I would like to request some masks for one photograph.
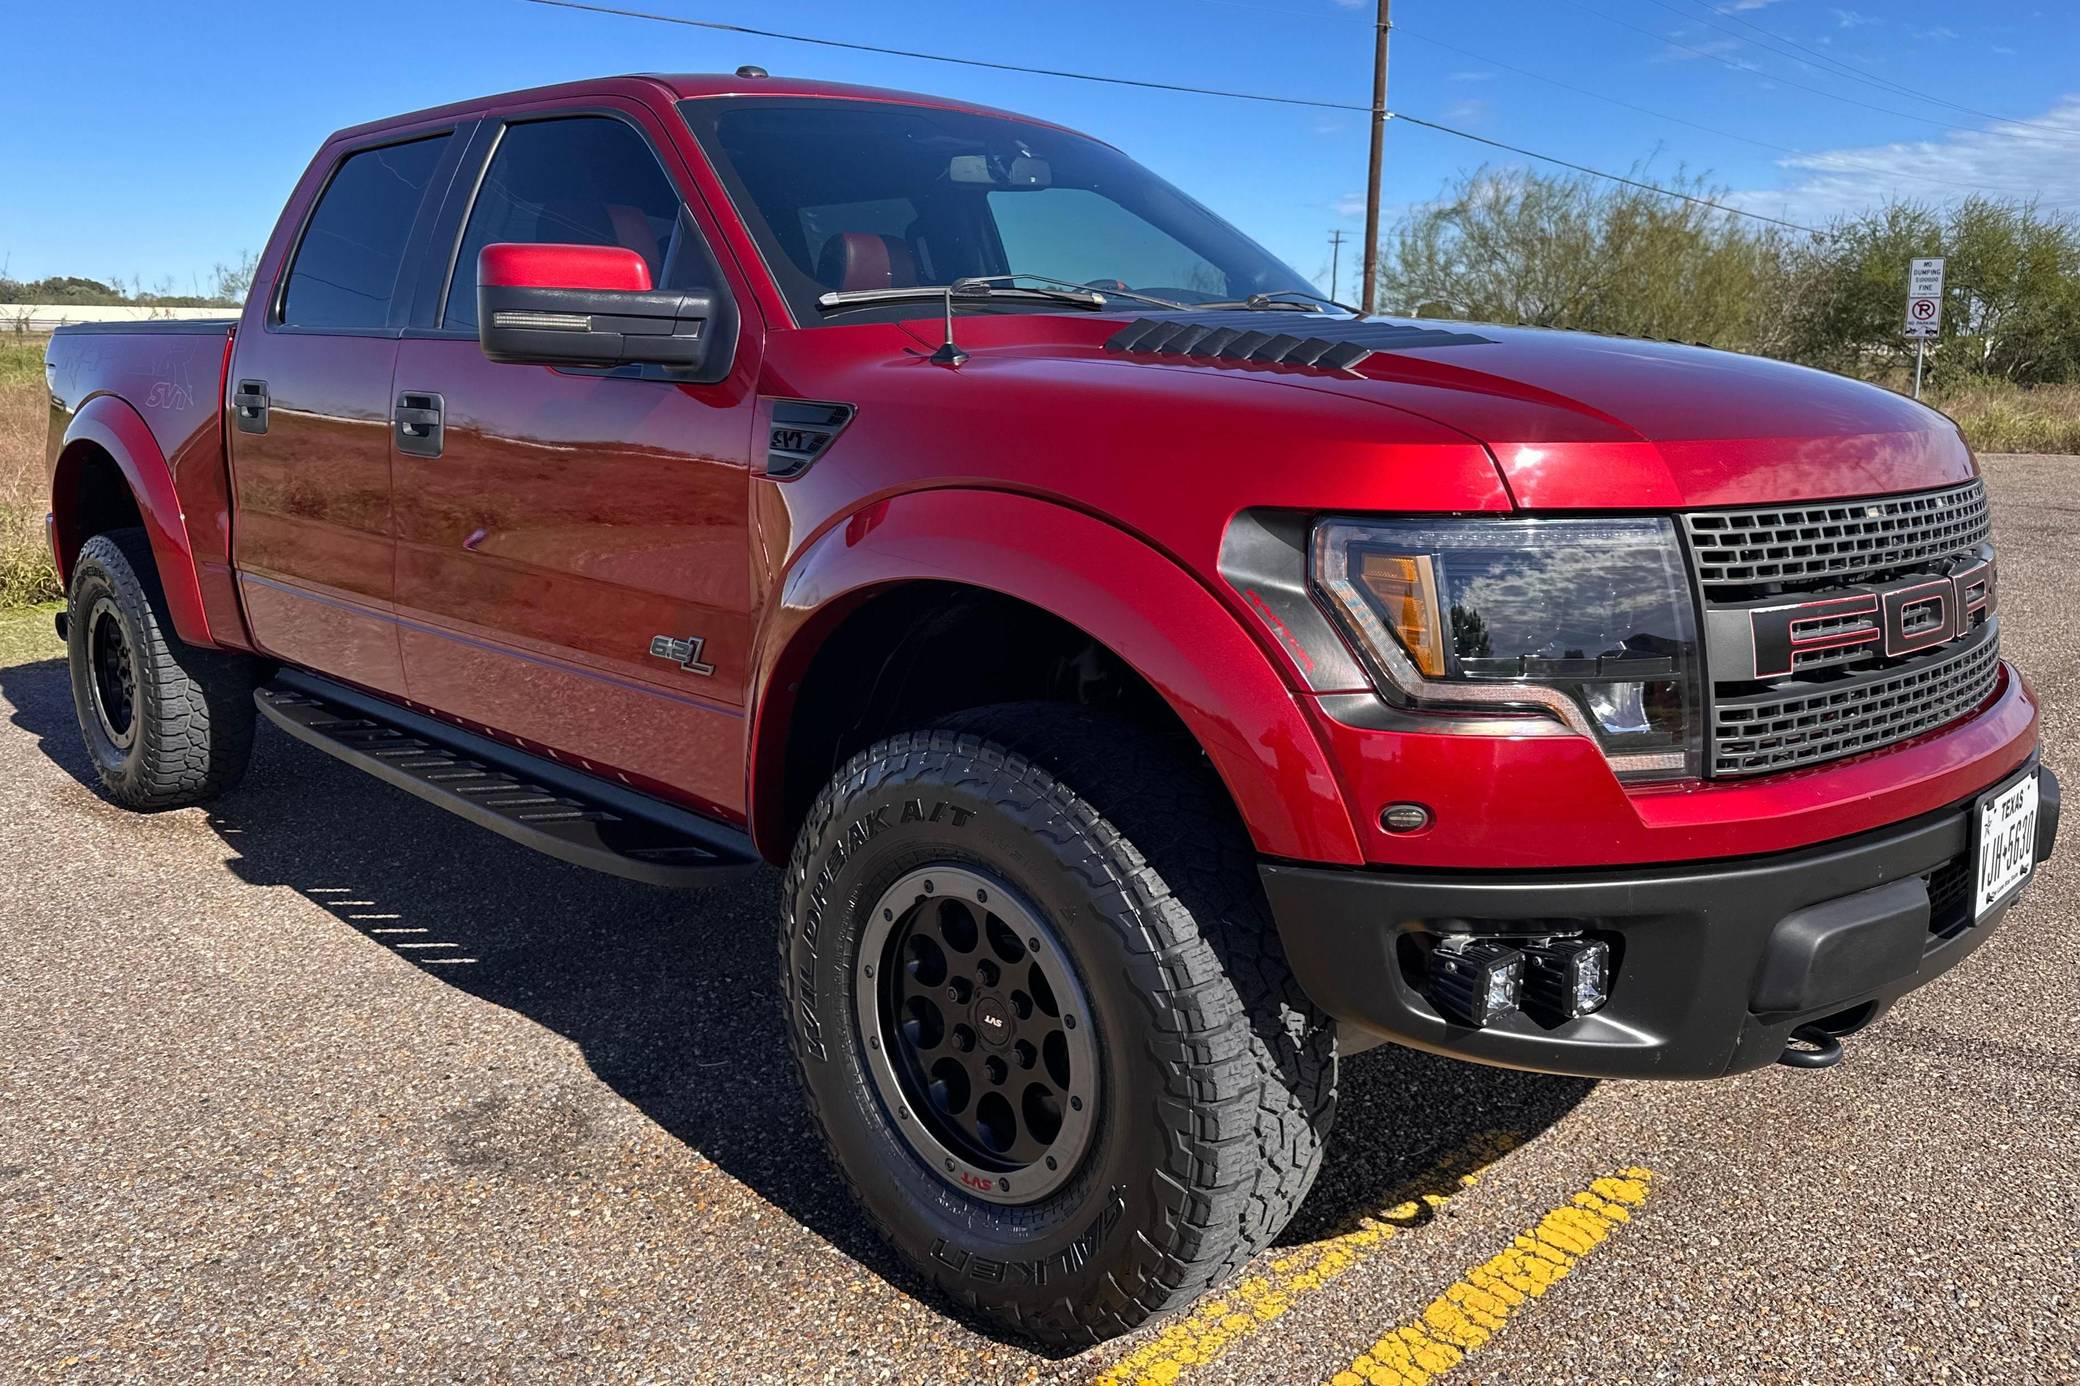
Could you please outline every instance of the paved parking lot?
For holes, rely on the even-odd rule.
[[[2080,1369],[2080,872],[2059,860],[1979,954],[1850,1044],[1846,1062],[1820,1074],[1776,1068],[1714,1085],[1601,1084],[1500,1073],[1384,1048],[1352,1060],[1328,1168],[1298,1222],[1243,1282],[1192,1314],[1076,1357],[1045,1357],[962,1324],[883,1253],[826,1169],[787,1077],[771,982],[774,878],[694,897],[618,882],[539,858],[269,733],[247,784],[212,810],[133,818],[89,792],[55,640],[0,673],[0,1378],[135,1380],[1162,1382],[2076,1381]],[[2047,701],[2047,755],[2073,785],[2080,696],[2079,459],[1992,459],[2008,647]]]

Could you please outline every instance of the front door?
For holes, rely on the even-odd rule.
[[[390,389],[403,313],[399,291],[414,230],[450,175],[449,132],[342,153],[291,250],[288,271],[273,294],[258,293],[236,340],[232,365],[234,406],[230,445],[235,500],[234,561],[255,642],[268,654],[387,693],[404,692],[401,652],[394,622]]]
[[[657,367],[601,371],[490,363],[476,339],[475,262],[485,244],[564,243],[625,246],[645,258],[657,288],[718,286],[716,265],[639,112],[623,114],[560,114],[509,122],[499,133],[463,228],[438,325],[401,343],[394,388],[400,409],[438,410],[440,441],[399,431],[394,454],[398,531],[397,603],[411,700],[730,818],[743,813],[743,720],[751,611],[748,542],[749,370],[739,369],[719,385],[684,384]]]

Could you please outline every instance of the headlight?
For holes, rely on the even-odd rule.
[[[1671,523],[1653,519],[1463,520],[1330,520],[1314,526],[1311,575],[1314,589],[1369,668],[1382,694],[1429,706],[1537,708],[1598,741],[1617,774],[1630,780],[1696,776],[1701,761],[1696,635],[1689,584]]]

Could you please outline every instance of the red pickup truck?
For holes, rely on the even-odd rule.
[[[1840,1058],[1841,1039],[1981,945],[2053,844],[2059,804],[2029,684],[2001,658],[1987,488],[1955,426],[1898,394],[1774,362],[1655,342],[1358,315],[1112,147],[1052,124],[924,96],[786,80],[750,68],[728,77],[622,77],[481,99],[343,131],[326,142],[289,200],[237,321],[65,329],[49,350],[51,515],[79,723],[108,796],[142,811],[197,803],[230,787],[248,759],[256,717],[414,794],[568,861],[659,884],[697,886],[780,864],[779,981],[806,1098],[866,1212],[931,1283],[1042,1341],[1087,1342],[1189,1301],[1274,1237],[1311,1186],[1336,1103],[1338,1056],[1381,1038],[1478,1062],[1571,1075],[1698,1078]]]

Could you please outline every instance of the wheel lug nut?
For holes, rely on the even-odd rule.
[[[968,1001],[972,993],[972,986],[966,979],[958,978],[953,980],[948,989],[949,994],[956,1003],[964,1003]]]
[[[975,1042],[975,1036],[969,1028],[964,1025],[956,1027],[952,1033],[952,1039],[956,1048],[962,1052],[967,1052],[973,1049]]]
[[[983,986],[992,987],[996,985],[1000,977],[999,969],[993,961],[984,960],[977,965],[978,979]]]
[[[987,1075],[993,1085],[1002,1085],[1008,1077],[1008,1068],[1001,1058],[993,1056],[986,1060],[985,1067]]]
[[[1033,1046],[1027,1041],[1021,1040],[1016,1043],[1014,1050],[1017,1061],[1022,1069],[1030,1070],[1034,1067],[1037,1060],[1037,1054]]]
[[[1017,1018],[1021,1020],[1029,1018],[1033,1011],[1033,1003],[1031,999],[1026,993],[1021,991],[1012,993],[1011,1004]]]

